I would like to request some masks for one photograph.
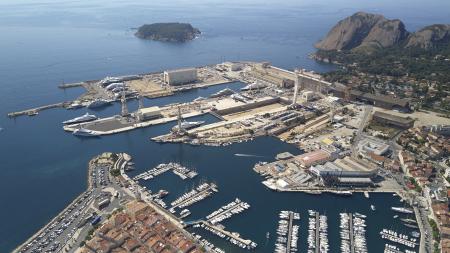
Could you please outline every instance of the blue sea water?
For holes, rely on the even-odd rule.
[[[281,1],[197,1],[176,0],[172,1],[125,1],[1,0],[0,5],[0,126],[0,196],[2,222],[0,226],[0,252],[9,252],[35,232],[61,210],[86,187],[86,167],[90,158],[104,151],[127,152],[133,156],[140,171],[162,162],[177,160],[198,168],[200,176],[218,182],[221,193],[193,207],[193,217],[201,217],[237,196],[252,204],[251,210],[224,223],[228,227],[261,244],[257,252],[272,252],[273,240],[264,245],[265,233],[275,231],[276,213],[282,209],[300,210],[305,217],[305,209],[315,208],[330,215],[330,241],[336,248],[339,242],[336,231],[337,212],[349,209],[369,213],[369,202],[379,206],[377,213],[367,220],[374,230],[369,233],[369,246],[379,252],[382,243],[376,234],[380,227],[392,223],[389,207],[399,201],[387,195],[375,195],[368,201],[359,196],[348,198],[307,196],[303,194],[280,194],[267,191],[260,183],[260,178],[250,168],[259,160],[273,160],[274,155],[283,151],[302,152],[273,138],[264,138],[223,148],[195,147],[177,144],[163,145],[150,142],[149,138],[167,131],[172,125],[162,125],[97,139],[78,139],[62,130],[61,121],[83,114],[86,109],[70,111],[56,109],[43,112],[35,117],[6,118],[7,112],[73,99],[84,91],[79,88],[61,90],[57,88],[58,83],[98,79],[111,75],[142,73],[182,67],[212,64],[227,60],[271,61],[273,65],[289,69],[300,67],[321,72],[331,70],[333,66],[316,63],[306,56],[313,51],[312,44],[321,38],[340,19],[360,10],[384,14],[387,18],[400,18],[411,31],[432,23],[450,23],[450,2],[441,0],[421,1],[297,0]],[[132,29],[146,23],[171,21],[188,22],[203,32],[200,38],[184,44],[146,41],[135,38]],[[185,101],[215,92],[225,85],[180,94],[176,97],[145,100],[146,105]],[[177,182],[177,187],[171,187],[172,197],[190,187],[174,177],[166,176],[148,187],[170,188],[169,182]],[[100,116],[111,116],[121,109],[116,104],[96,113]],[[259,153],[263,158],[234,157],[234,153]],[[233,252],[238,248],[228,248],[227,243],[212,238],[213,242]],[[306,224],[303,218],[301,232],[305,235]],[[136,101],[130,101],[130,108],[137,108]],[[207,121],[216,121],[213,117],[205,116]],[[227,84],[237,89],[240,84]],[[299,242],[305,244],[305,238]]]

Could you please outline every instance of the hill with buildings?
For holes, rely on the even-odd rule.
[[[183,23],[155,23],[153,24],[147,24],[140,26],[135,34],[138,38],[152,40],[160,41],[179,42],[183,42],[191,40],[201,33],[197,28],[193,28],[191,24]]]
[[[330,31],[325,38],[315,44],[318,51],[313,55],[314,59],[325,62],[339,64],[342,68],[325,74],[326,81],[337,82],[360,89],[362,91],[377,94],[389,94],[401,98],[411,98],[417,105],[447,113],[450,113],[450,25],[437,24],[428,26],[412,33],[407,31],[403,23],[399,20],[389,20],[381,15],[359,12],[338,22]]]

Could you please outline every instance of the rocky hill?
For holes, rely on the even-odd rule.
[[[414,33],[409,37],[407,42],[405,46],[409,48],[412,47],[429,48],[444,44],[450,44],[450,25],[432,25],[424,28]]]
[[[156,23],[152,24],[146,24],[138,28],[138,30],[135,34],[138,38],[161,41],[179,42],[183,42],[188,41],[193,39],[200,34],[199,30],[186,23]]]
[[[331,50],[347,50],[369,52],[381,48],[388,48],[393,46],[406,47],[432,48],[450,42],[450,25],[431,25],[413,33],[408,32],[405,28],[403,22],[397,19],[390,20],[381,15],[362,12],[357,12],[351,16],[339,21],[330,31],[325,38],[315,44],[315,47],[320,50],[330,51]]]

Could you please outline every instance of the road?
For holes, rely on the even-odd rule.
[[[103,221],[108,214],[120,206],[122,199],[130,198],[115,181],[110,174],[110,166],[104,165],[92,165],[89,170],[89,188],[84,192],[73,202],[68,206],[36,235],[27,244],[22,246],[17,252],[29,253],[50,252],[73,252],[85,238],[92,226],[91,222],[94,216],[101,216]],[[96,198],[104,197],[107,191],[113,193],[117,192],[119,197],[112,196],[110,204],[104,209],[100,211],[94,205]]]
[[[371,113],[373,109],[373,106],[371,105],[365,105],[364,107],[364,111],[357,131],[351,147],[352,155],[352,156],[356,156],[357,154],[356,148],[362,136],[362,134],[367,123],[370,118]]]

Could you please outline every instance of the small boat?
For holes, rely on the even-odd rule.
[[[187,209],[183,209],[180,213],[180,218],[184,218],[190,215],[192,213]]]
[[[393,218],[395,219],[399,217],[398,215],[394,215]]]
[[[38,115],[38,111],[34,110],[35,111],[30,111],[26,114],[29,116],[34,116]]]
[[[370,197],[368,192],[366,191],[364,191],[364,194],[365,198],[369,198]]]
[[[412,214],[413,212],[413,210],[411,209],[400,207],[391,207],[392,210],[398,212],[408,214]]]
[[[420,237],[420,233],[416,231],[412,231],[411,234],[413,237],[418,238]]]
[[[84,128],[81,128],[74,130],[72,134],[76,136],[82,136],[87,137],[97,136],[101,135],[97,132],[92,130],[89,130]]]
[[[370,205],[371,210],[373,211],[377,210],[376,209],[374,205]]]
[[[169,194],[169,192],[165,190],[160,190],[158,193],[159,198],[163,198]]]
[[[270,233],[268,231],[266,234],[266,238],[269,239],[270,237]]]

